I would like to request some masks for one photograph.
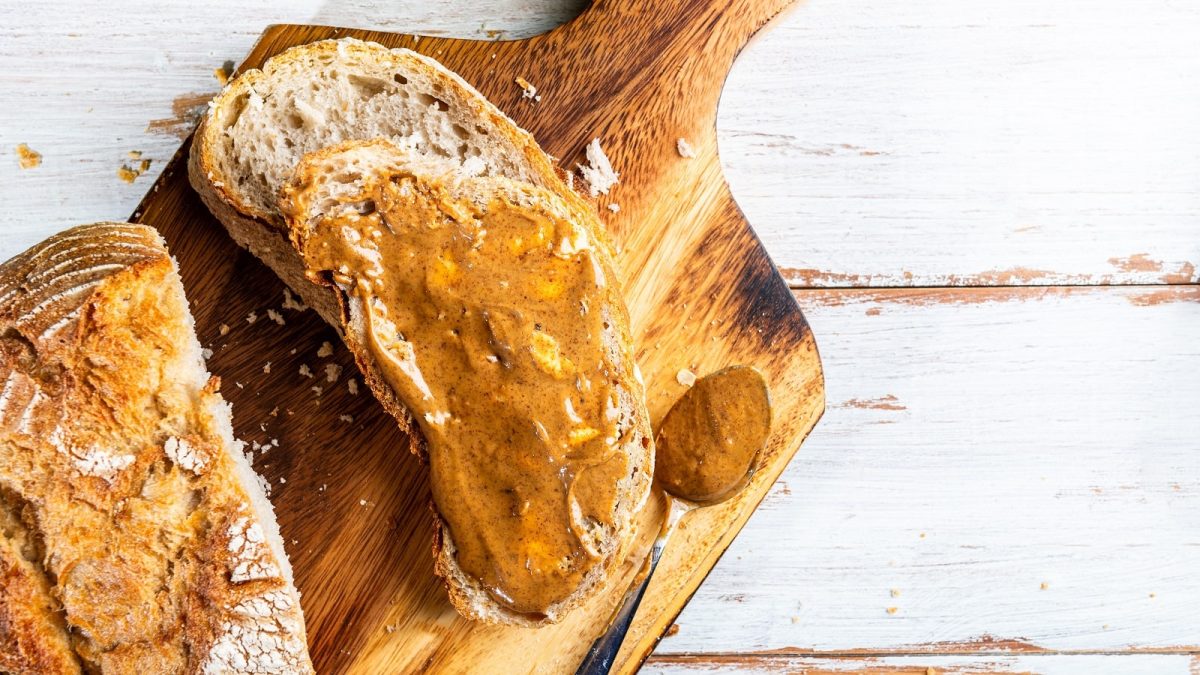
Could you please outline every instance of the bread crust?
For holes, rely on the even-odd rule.
[[[311,672],[300,605],[270,507],[232,436],[228,407],[218,394],[218,381],[206,373],[176,268],[154,229],[131,224],[103,223],[67,230],[0,266],[0,511],[21,514],[12,527],[23,543],[0,542],[0,570],[20,568],[19,586],[0,582],[0,615],[41,613],[41,621],[5,624],[20,633],[16,640],[0,640],[0,668],[14,672]]]
[[[204,202],[237,242],[261,259],[343,336],[372,392],[413,440],[412,451],[423,457],[423,448],[410,413],[386,384],[362,341],[361,312],[354,311],[353,300],[333,287],[308,282],[299,254],[286,240],[279,208],[264,210],[256,208],[233,188],[238,180],[221,172],[219,158],[222,116],[251,92],[271,92],[272,77],[292,65],[332,58],[382,61],[397,69],[411,69],[435,84],[450,106],[469,111],[491,138],[503,139],[523,161],[519,176],[509,176],[550,191],[571,211],[581,215],[595,232],[597,241],[609,243],[593,207],[565,183],[563,174],[527,132],[518,126],[465,81],[433,60],[405,49],[393,49],[352,39],[322,41],[292,48],[270,59],[261,70],[250,70],[236,78],[216,97],[197,131],[189,159],[189,180]],[[512,612],[490,600],[485,590],[460,570],[454,559],[454,543],[440,518],[435,515],[433,547],[436,573],[445,580],[451,602],[465,617],[495,623],[535,626],[554,622],[588,598],[606,579],[633,537],[632,531],[625,530],[604,564],[595,567],[575,594],[549,610],[542,619]],[[640,451],[636,502],[627,519],[632,524],[648,496],[654,455],[649,442]],[[650,437],[641,384],[636,384],[636,397],[642,413],[637,425]],[[617,321],[626,346],[632,345],[626,316]],[[319,150],[312,154],[321,158],[334,150]]]

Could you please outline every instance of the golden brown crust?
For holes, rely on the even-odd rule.
[[[39,554],[25,556],[27,574],[50,589],[70,632],[74,656],[86,669],[107,672],[310,672],[301,613],[284,556],[263,537],[271,527],[232,443],[227,409],[204,369],[178,275],[157,234],[150,228],[125,224],[99,224],[67,231],[0,266],[0,488],[32,516],[24,519],[30,538],[38,541]],[[8,584],[0,588],[0,606],[29,609],[31,601]],[[50,644],[49,631],[26,625],[24,637]],[[262,670],[269,657],[285,667]],[[0,654],[9,655],[8,643],[0,643]]]

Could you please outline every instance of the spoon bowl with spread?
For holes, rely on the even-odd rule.
[[[721,503],[738,494],[749,482],[761,464],[765,442],[770,431],[772,412],[768,388],[762,375],[753,367],[734,365],[701,378],[677,401],[663,419],[656,436],[655,481],[664,492],[669,505],[668,515],[639,576],[641,580],[628,591],[607,629],[592,645],[575,675],[600,675],[610,671],[671,534],[683,516],[692,510]]]

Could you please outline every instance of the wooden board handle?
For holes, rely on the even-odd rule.
[[[598,95],[631,88],[634,84],[660,84],[664,73],[672,73],[674,79],[694,83],[694,94],[715,111],[722,83],[736,56],[755,33],[796,0],[661,0],[648,6],[644,0],[596,0],[574,20],[532,41],[545,50],[544,56],[575,65],[594,78],[594,85],[575,89],[579,101],[594,101]]]

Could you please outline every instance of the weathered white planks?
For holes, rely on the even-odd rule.
[[[809,0],[743,54],[730,79],[719,122],[722,157],[735,194],[779,264],[794,284],[819,286],[1157,282],[1195,279],[1200,257],[1200,183],[1200,78],[1200,4],[1160,0],[1135,3],[1082,0],[996,2]]]
[[[998,649],[1108,650],[1158,648],[1200,650],[1200,583],[1200,378],[1200,287],[1151,288],[983,289],[900,291],[800,291],[797,295],[818,336],[826,374],[829,410],[773,490],[678,619],[680,631],[660,644],[659,653],[762,651],[984,651]]]
[[[936,675],[940,673],[1041,673],[1049,675],[1193,675],[1200,667],[1200,658],[1183,655],[992,655],[988,656],[928,656],[846,657],[842,658],[738,656],[716,659],[682,657],[652,658],[642,672],[646,675],[712,675],[728,673],[743,673],[747,675],[761,675],[786,673],[798,675],[820,675],[851,672],[863,675]]]
[[[926,0],[899,4],[852,0],[810,0],[797,6],[746,50],[729,78],[719,120],[722,159],[738,200],[792,283],[815,286],[1178,282],[1196,279],[1200,256],[1200,131],[1191,120],[1200,117],[1200,54],[1193,45],[1200,28],[1200,7],[1170,0],[1146,0],[1135,9],[1117,0],[985,3]],[[485,38],[534,34],[574,16],[585,0],[495,0],[424,3],[365,0],[244,3],[223,0],[198,7],[138,0],[26,3],[8,1],[0,9],[0,204],[0,257],[8,257],[54,230],[80,221],[127,216],[188,127],[187,113],[217,89],[213,68],[242,56],[266,23],[282,21],[327,23]],[[142,150],[153,162],[149,173],[130,186],[115,178],[128,150]],[[46,157],[39,169],[20,171],[12,148],[25,142]]]

